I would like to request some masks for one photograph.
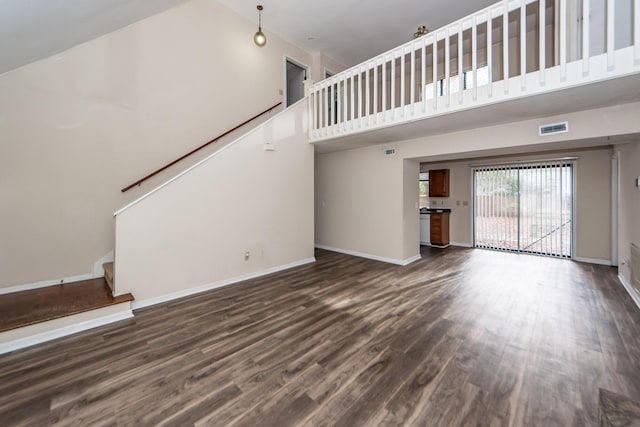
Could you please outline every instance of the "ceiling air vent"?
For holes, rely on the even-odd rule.
[[[395,155],[396,153],[396,149],[394,148],[384,149],[384,154],[388,156],[389,155]]]
[[[542,136],[552,134],[563,133],[568,132],[568,122],[558,123],[554,124],[539,126],[539,135]]]

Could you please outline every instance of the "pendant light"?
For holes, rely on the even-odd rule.
[[[257,5],[257,9],[259,12],[259,24],[258,31],[255,33],[254,37],[254,41],[257,46],[262,47],[265,45],[267,40],[265,35],[262,31],[261,26],[261,13],[263,9],[263,5]]]

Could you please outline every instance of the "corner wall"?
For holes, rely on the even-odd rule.
[[[619,273],[628,284],[632,284],[631,278],[630,261],[631,258],[630,249],[631,242],[640,247],[640,188],[635,187],[635,179],[640,177],[640,141],[616,146],[615,149],[619,163]],[[640,292],[637,292],[636,301],[640,301]]]
[[[314,260],[313,226],[314,222],[313,201],[313,146],[307,143],[307,109],[304,101],[282,113],[190,170],[116,215],[116,242],[115,287],[118,294],[130,292],[136,297],[136,308],[195,293]],[[264,150],[267,142],[274,150]]]

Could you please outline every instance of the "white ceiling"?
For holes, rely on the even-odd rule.
[[[168,9],[188,0],[0,0],[0,74],[43,58],[50,56]]]
[[[491,4],[496,0],[471,0],[457,1],[435,0],[397,0],[393,1],[337,0],[308,1],[290,0],[218,0],[223,4],[257,24],[258,19],[256,5],[260,2],[264,5],[263,28],[267,34],[274,33],[311,52],[322,52],[346,66],[354,65],[411,39],[418,26],[422,24],[433,30]],[[52,55],[183,3],[189,0],[0,0],[0,73],[4,72]]]
[[[263,4],[262,25],[264,31],[275,33],[310,52],[322,52],[346,66],[355,65],[410,40],[419,25],[426,25],[428,29],[435,30],[469,14],[495,3],[497,0],[466,0],[462,1],[432,0],[324,0],[316,1],[286,0],[218,0],[223,4],[258,24],[257,3]]]

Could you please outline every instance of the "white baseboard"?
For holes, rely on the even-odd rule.
[[[12,330],[0,333],[0,354],[4,354],[55,339],[70,335],[129,318],[134,317],[131,308],[131,304],[129,302],[93,310],[45,322],[35,324]]]
[[[3,288],[0,288],[0,295],[37,289],[45,287],[52,286],[93,279],[98,278],[104,276],[102,274],[97,276],[92,273],[80,275],[67,277],[59,279],[49,280],[38,282],[26,284]]]
[[[134,300],[131,307],[135,310],[159,304],[181,298],[190,296],[220,288],[281,271],[308,264],[316,261],[315,257],[313,257],[291,263],[266,269],[261,271],[216,282],[156,297],[143,300]]]
[[[393,264],[403,266],[407,265],[421,259],[421,255],[419,254],[404,260],[382,257],[375,255],[354,251],[332,247],[324,245],[316,244],[315,246],[316,248],[344,254],[374,260]]]
[[[627,292],[635,303],[638,308],[640,309],[640,296],[622,274],[618,274],[618,276],[617,276]]]
[[[573,259],[575,261],[586,263],[596,264],[601,265],[610,266],[612,265],[610,260],[594,259],[590,258],[578,257],[574,256]]]

